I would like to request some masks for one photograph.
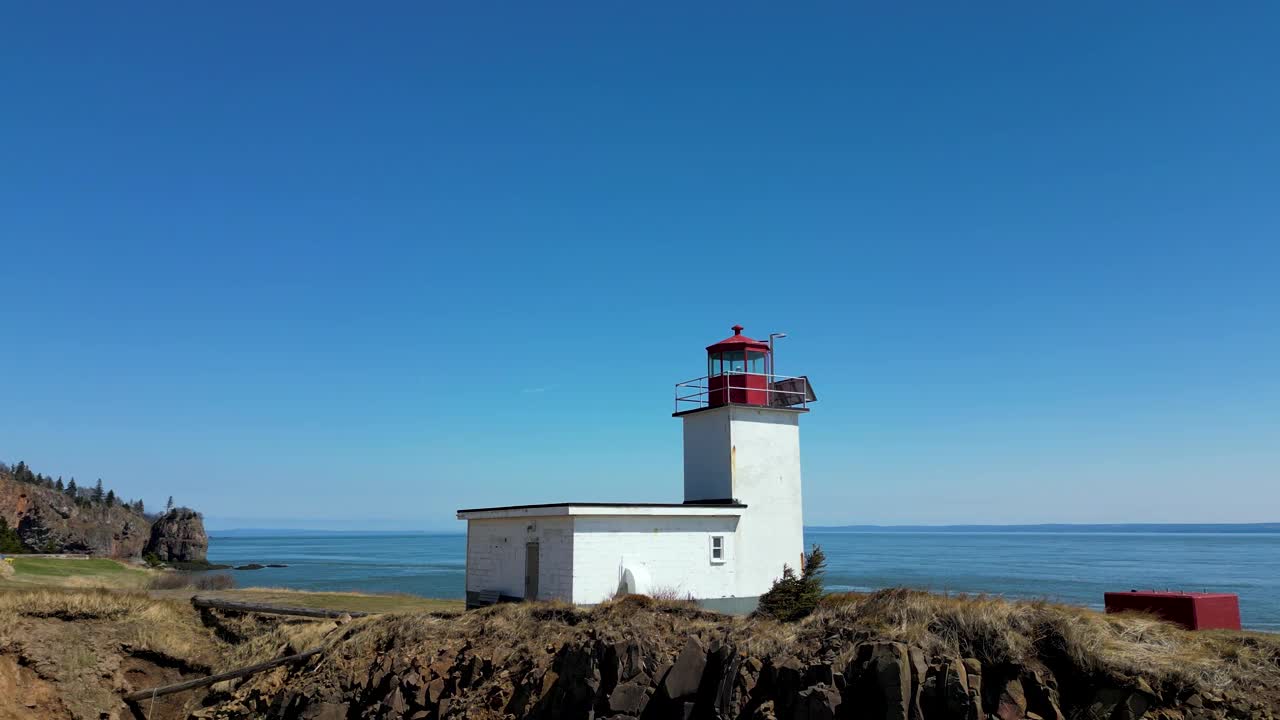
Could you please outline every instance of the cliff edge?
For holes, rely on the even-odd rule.
[[[84,493],[74,497],[65,491],[18,480],[9,472],[0,472],[0,516],[15,533],[27,552],[84,554],[102,557],[127,558],[153,552],[164,561],[204,562],[208,541],[199,513],[186,508],[173,509],[153,521],[132,505],[116,502],[87,501]]]
[[[32,552],[87,554],[106,557],[130,557],[140,555],[150,536],[150,523],[142,514],[125,505],[88,504],[78,503],[62,491],[16,481],[9,474],[0,474],[0,515],[16,533],[26,548]]]

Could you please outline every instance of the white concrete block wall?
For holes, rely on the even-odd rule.
[[[468,522],[466,590],[470,592],[494,591],[513,597],[524,597],[526,547],[529,542],[539,542],[539,599],[560,599],[568,601],[572,597],[573,537],[570,517],[474,519]]]
[[[739,518],[731,516],[579,516],[574,518],[572,602],[591,605],[601,602],[614,594],[618,587],[622,567],[642,567],[649,578],[652,587],[642,590],[674,590],[681,595],[690,594],[699,599],[739,596],[736,579],[738,550],[737,527]],[[725,563],[711,563],[710,538],[715,533],[726,537]]]
[[[774,580],[781,576],[784,563],[798,570],[804,549],[801,471],[799,433],[799,413],[787,410],[735,406],[728,408],[733,470],[734,497],[747,505],[739,527],[742,548],[738,556],[738,587],[743,595],[758,595],[768,590]]]

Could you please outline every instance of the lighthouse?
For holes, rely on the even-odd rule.
[[[807,378],[775,375],[771,344],[744,336],[742,326],[735,325],[731,336],[706,347],[706,375],[675,384],[673,416],[681,420],[683,435],[683,503],[626,503],[572,502],[462,509],[456,515],[467,522],[466,594],[468,608],[503,601],[558,599],[588,606],[627,592],[691,597],[705,607],[730,612],[749,612],[787,565],[798,569],[804,555],[799,420],[816,398]]]

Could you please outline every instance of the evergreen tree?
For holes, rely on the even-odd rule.
[[[4,517],[0,517],[0,553],[7,553],[14,554],[27,552],[27,549],[16,532],[8,524]]]
[[[59,492],[65,492],[65,487],[61,476],[59,476],[56,481],[54,488],[56,490]]]
[[[72,477],[66,487],[65,493],[75,500],[78,496],[78,488],[74,477]]]
[[[116,496],[113,489],[107,492],[105,500],[108,507],[112,507],[116,504],[117,500]]]
[[[102,479],[99,478],[93,491],[92,496],[93,502],[98,503],[102,502],[104,499],[104,491]]]
[[[757,614],[783,621],[791,621],[798,620],[811,614],[817,607],[823,593],[823,581],[822,576],[825,570],[825,555],[819,546],[814,545],[804,561],[804,568],[801,575],[797,576],[794,570],[788,566],[784,566],[782,577],[774,582],[770,590],[760,597]]]
[[[166,513],[174,508],[174,500],[172,496],[169,496],[166,506]]]
[[[144,514],[145,512],[144,503],[142,499],[139,499],[134,502],[133,509],[139,514]]]

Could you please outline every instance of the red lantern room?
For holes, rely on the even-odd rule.
[[[728,404],[769,405],[770,375],[772,360],[768,343],[742,335],[743,325],[732,326],[734,335],[707,347],[708,359],[708,407],[716,407]]]

